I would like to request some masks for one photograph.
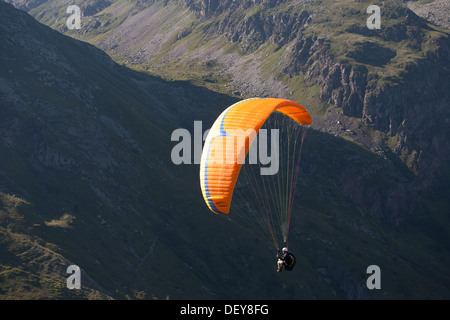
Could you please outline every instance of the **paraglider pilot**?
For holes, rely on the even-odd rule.
[[[278,259],[277,263],[278,269],[277,267],[277,272],[281,272],[284,268],[287,271],[292,271],[294,266],[295,266],[295,258],[292,253],[291,254],[285,246],[282,250],[282,254],[280,256],[280,252],[277,253],[277,257]]]

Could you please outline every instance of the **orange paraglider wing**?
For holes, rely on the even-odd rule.
[[[307,110],[299,104],[290,100],[274,98],[253,98],[238,102],[224,110],[214,123],[204,144],[200,167],[200,181],[203,197],[210,210],[217,214],[221,213],[228,214],[235,184],[245,157],[256,134],[269,116],[275,111],[283,113],[302,125],[311,125],[311,117]]]

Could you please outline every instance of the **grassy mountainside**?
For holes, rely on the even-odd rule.
[[[61,254],[61,248],[53,243],[48,243],[36,235],[35,231],[38,226],[30,224],[29,220],[23,217],[36,215],[30,204],[23,200],[14,196],[0,193],[0,247],[2,259],[0,265],[0,277],[1,281],[0,294],[1,299],[25,299],[29,300],[40,299],[109,299],[102,288],[97,284],[82,270],[81,276],[83,283],[81,290],[68,290],[64,279],[69,276],[66,272],[67,267],[73,264]],[[71,229],[72,216],[68,215],[61,219],[45,222],[48,227],[55,228]]]
[[[365,3],[338,2],[342,5],[320,6],[321,1],[264,1],[255,6],[243,1],[231,12],[219,1],[210,1],[215,7],[204,6],[205,1],[94,1],[78,3],[85,11],[81,31],[64,30],[68,2],[28,2],[30,13],[53,28],[96,44],[120,62],[163,77],[166,81],[122,67],[92,45],[69,38],[37,22],[27,15],[0,1],[0,39],[2,50],[0,61],[0,152],[1,229],[5,240],[1,242],[1,298],[56,298],[283,299],[444,299],[450,297],[448,265],[450,261],[448,179],[450,174],[446,143],[445,113],[434,135],[414,139],[419,160],[424,146],[443,147],[439,155],[430,152],[424,170],[416,170],[411,151],[396,148],[396,138],[412,136],[383,130],[384,120],[375,127],[363,119],[357,99],[361,74],[377,76],[389,83],[423,56],[435,57],[417,70],[445,61],[445,47],[432,47],[432,42],[445,41],[446,33],[433,27],[422,27],[415,16],[405,32],[424,32],[419,51],[408,37],[395,42],[384,38],[399,31],[407,18],[401,16],[386,21],[385,35],[360,34],[364,29],[355,27],[355,16],[365,24]],[[205,130],[226,106],[248,95],[288,96],[302,103],[314,113],[315,126],[305,140],[300,186],[290,234],[290,246],[298,259],[297,272],[276,274],[273,249],[222,218],[211,214],[202,201],[198,180],[198,165],[175,166],[170,159],[172,130],[182,127],[192,130],[193,120],[203,120]],[[92,281],[84,292],[69,292],[65,287],[65,268],[68,262],[79,265]],[[364,60],[364,52],[373,50],[372,44],[398,53],[380,67]],[[366,268],[375,263],[382,271],[382,290],[368,290]],[[429,85],[442,81],[442,86],[427,95],[436,95],[437,108],[445,108],[445,64]],[[372,102],[376,104],[380,82],[373,80]],[[337,78],[351,79],[341,85],[349,90],[339,92]],[[343,24],[330,11],[349,18]],[[414,108],[404,113],[418,115]],[[333,103],[346,100],[346,106]],[[335,71],[321,74],[319,70]]]

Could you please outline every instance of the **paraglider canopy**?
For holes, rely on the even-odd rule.
[[[251,230],[272,242],[278,251],[278,244],[281,238],[287,243],[291,213],[294,205],[293,201],[298,173],[300,157],[305,131],[301,129],[311,124],[311,116],[305,108],[296,102],[285,99],[271,98],[253,98],[237,102],[223,111],[215,121],[206,139],[203,149],[200,166],[200,181],[203,197],[207,205],[212,212],[227,217],[241,226],[247,225]],[[270,140],[271,144],[276,146],[276,152],[270,151],[276,154],[277,171],[264,175],[261,166],[256,167],[261,170],[255,173],[254,166],[248,165],[244,160],[249,158],[253,153],[248,151],[256,145],[261,146],[260,140],[267,127],[272,127]],[[233,214],[229,215],[231,206]]]
[[[307,110],[299,104],[290,100],[274,98],[252,98],[235,103],[228,108],[217,118],[212,127],[205,142],[200,165],[200,180],[203,197],[210,210],[217,214],[228,214],[233,192],[242,162],[245,157],[254,138],[254,133],[258,132],[265,121],[274,111],[278,111],[288,116],[298,123],[304,125],[311,125],[311,117]],[[241,139],[230,139],[230,137],[238,137]],[[230,140],[233,145],[230,147]]]

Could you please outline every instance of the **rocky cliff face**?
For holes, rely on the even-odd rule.
[[[363,123],[376,130],[388,133],[392,136],[396,136],[399,143],[395,145],[395,150],[401,152],[406,148],[412,148],[414,143],[421,139],[433,140],[433,128],[436,124],[448,121],[449,113],[445,106],[448,102],[449,82],[448,66],[449,62],[449,43],[448,38],[437,39],[433,44],[434,49],[428,52],[424,59],[408,64],[402,76],[388,79],[380,79],[379,75],[370,72],[366,66],[361,64],[352,64],[334,58],[325,39],[318,39],[313,37],[299,40],[295,45],[291,58],[295,62],[287,67],[284,71],[293,76],[303,73],[308,80],[319,85],[321,97],[330,104],[341,108],[344,115],[361,119]],[[369,56],[363,52],[353,51],[346,56],[354,55],[361,58]],[[382,50],[371,48],[372,54],[383,54]]]
[[[394,2],[386,4],[383,8],[383,18],[395,21],[378,31],[352,24],[344,30],[350,34],[365,36],[365,40],[356,42],[353,48],[345,53],[344,59],[333,54],[332,50],[334,45],[332,39],[322,36],[308,36],[308,26],[323,18],[315,12],[283,9],[272,14],[267,12],[281,3],[290,3],[290,1],[263,1],[259,4],[253,1],[208,1],[186,1],[187,5],[198,15],[202,17],[218,16],[225,12],[225,18],[216,19],[205,27],[205,33],[224,36],[231,42],[239,43],[244,52],[252,52],[267,42],[275,44],[280,48],[290,43],[289,55],[282,72],[292,77],[302,75],[311,82],[320,85],[321,98],[330,104],[342,108],[344,115],[361,118],[375,129],[395,135],[404,119],[406,123],[412,122],[404,111],[404,107],[413,103],[436,105],[435,97],[444,100],[448,91],[449,40],[447,36],[438,37],[427,42],[422,28],[426,27],[426,23],[413,12]],[[378,72],[367,69],[373,66],[381,68],[397,55],[396,51],[383,45],[379,40],[399,43],[406,42],[406,46],[418,51],[424,51],[425,55],[419,60],[406,63],[401,73],[383,80]],[[254,12],[247,15],[245,9],[254,8]],[[437,109],[432,112],[437,115],[446,110]],[[408,135],[416,129],[412,127]]]
[[[277,44],[280,48],[297,37],[298,33],[303,29],[309,17],[308,11],[297,11],[291,12],[284,10],[267,15],[265,11],[273,8],[282,3],[288,3],[291,1],[237,1],[231,0],[225,1],[214,0],[210,1],[185,1],[185,3],[196,15],[202,19],[212,19],[213,21],[204,28],[205,33],[213,36],[224,35],[227,40],[235,43],[239,43],[242,50],[247,53],[255,50],[263,44],[267,42]]]

